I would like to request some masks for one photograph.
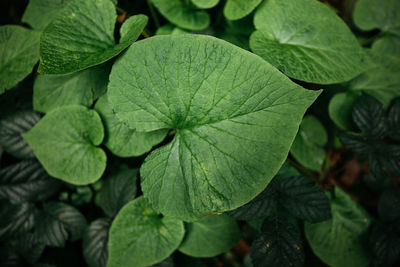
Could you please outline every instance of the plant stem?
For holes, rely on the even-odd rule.
[[[160,24],[156,13],[151,2],[151,0],[147,0],[147,2],[149,9],[150,12],[154,22],[157,29],[160,27]]]

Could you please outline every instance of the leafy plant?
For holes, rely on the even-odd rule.
[[[400,262],[399,196],[400,174],[400,82],[399,5],[397,1],[357,0],[353,8],[349,1],[288,0],[150,0],[144,1],[106,0],[30,0],[28,4],[12,1],[6,4],[8,12],[0,31],[0,266],[243,266],[365,266],[397,266]]]

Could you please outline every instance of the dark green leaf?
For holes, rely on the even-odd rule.
[[[331,209],[332,219],[323,222],[312,224],[305,222],[305,235],[315,255],[328,265],[334,267],[352,266],[363,267],[367,267],[371,257],[365,247],[366,241],[364,238],[371,224],[371,218],[368,213],[349,196],[339,188],[335,186],[335,198],[329,196],[331,205]]]
[[[9,115],[5,117],[0,120],[0,145],[5,151],[18,158],[25,159],[34,157],[33,151],[22,137],[21,134],[22,134],[28,131],[39,121],[40,117],[38,113],[32,111],[26,110],[18,111]]]
[[[396,175],[400,175],[400,146],[390,145],[385,144],[375,145],[373,152],[372,150],[369,154],[369,161],[370,169],[373,175],[377,177],[382,179],[388,175],[388,171],[390,171]]]
[[[91,267],[105,267],[107,262],[108,255],[107,250],[108,235],[109,229],[111,225],[111,219],[107,218],[101,218],[92,222],[87,229],[85,234],[83,238],[83,254],[87,263]]]
[[[383,54],[381,55],[389,56],[397,58],[400,58],[400,37],[398,37],[390,35],[386,35],[378,39],[373,43],[372,48],[375,52],[376,51]]]
[[[340,142],[348,149],[360,154],[367,154],[372,148],[367,140],[363,136],[351,134],[340,134],[339,137]]]
[[[261,230],[262,232],[260,237],[253,242],[251,249],[251,256],[254,267],[275,266],[293,266],[295,267],[302,266],[304,261],[304,252],[300,234],[292,224],[284,218],[272,216],[267,218],[264,222]]]
[[[75,189],[77,190],[71,194],[71,203],[75,206],[79,206],[90,202],[93,197],[93,193],[89,186],[79,186]]]
[[[187,255],[194,257],[213,257],[229,250],[237,243],[240,238],[240,230],[236,221],[230,217],[224,214],[220,215],[209,215],[195,222],[187,224],[187,232],[184,239],[178,250]]]
[[[322,167],[325,157],[326,152],[322,147],[326,144],[327,140],[327,133],[324,127],[318,119],[311,115],[307,115],[309,116],[304,117],[302,121],[298,132],[293,142],[292,146],[290,150],[291,155],[303,166],[311,170],[320,171]]]
[[[322,188],[314,182],[311,178],[304,176],[296,176],[288,177],[278,176],[279,190],[279,203],[294,216],[312,223],[320,222],[329,219],[331,216],[329,199],[326,196]]]
[[[149,132],[139,132],[134,129],[129,128],[126,124],[118,119],[109,104],[107,99],[107,95],[105,95],[96,102],[95,110],[99,113],[103,120],[106,133],[104,143],[107,148],[114,154],[120,157],[126,157],[139,156],[151,150],[153,146],[161,142],[169,131],[165,129]]]
[[[27,233],[23,235],[17,240],[16,248],[18,252],[28,263],[32,264],[38,261],[42,254],[45,248],[45,245],[41,242],[40,241],[36,234],[31,233]]]
[[[35,222],[35,218],[36,210],[34,205],[30,203],[12,204],[7,203],[9,202],[2,201],[0,204],[0,238],[1,240],[17,236],[30,230],[34,226]]]
[[[388,123],[390,131],[390,136],[395,139],[400,141],[400,98],[396,98],[392,103],[392,105],[389,111],[388,118]]]
[[[184,1],[178,0],[150,0],[160,12],[167,20],[176,25],[182,28],[190,30],[202,30],[208,27],[210,23],[210,18],[209,14],[205,11],[197,10],[190,5]]]
[[[106,165],[106,155],[103,149],[96,147],[101,144],[104,136],[104,131],[101,119],[97,112],[78,105],[73,105],[58,108],[48,113],[28,132],[22,135],[32,148],[36,156],[48,173],[52,176],[76,185],[84,185],[92,183],[98,180],[104,172]]]
[[[48,175],[41,165],[37,160],[25,160],[0,170],[0,199],[7,199],[12,203],[18,203],[28,201],[41,201],[46,199],[59,190],[61,183]]]
[[[381,103],[373,97],[366,94],[362,94],[357,100],[355,104],[352,112],[352,116],[353,120],[358,127],[362,132],[367,139],[372,140],[380,140],[387,132],[387,128],[385,115],[383,107]]]
[[[46,27],[41,36],[40,45],[40,63],[38,71],[43,74],[63,74],[70,73],[85,69],[102,63],[117,55],[134,42],[138,37],[147,23],[148,18],[144,15],[138,15],[130,17],[121,27],[121,39],[119,44],[115,44],[114,37],[114,28],[117,15],[114,4],[109,0],[74,0],[57,14],[54,20]]]
[[[168,215],[186,220],[193,220],[206,214],[222,212],[233,209],[248,202],[263,190],[283,163],[305,110],[321,92],[305,90],[292,82],[277,70],[258,57],[226,42],[208,36],[184,34],[182,35],[164,35],[146,39],[132,45],[114,65],[110,77],[108,99],[118,118],[127,123],[129,127],[141,131],[150,131],[162,129],[174,129],[175,135],[170,143],[152,152],[146,159],[141,168],[141,183],[143,192],[155,209]]]
[[[68,3],[72,2],[72,0],[30,0],[28,5],[26,8],[22,18],[22,21],[29,24],[33,28],[41,31],[45,29],[45,28],[57,15]]]
[[[14,248],[9,246],[7,247],[0,247],[0,266],[5,267],[20,267],[22,263],[21,263],[18,255]]]
[[[355,6],[353,15],[354,23],[361,29],[366,31],[375,29],[379,29],[385,32],[400,35],[400,2],[397,0],[358,0]]]
[[[262,1],[263,0],[227,0],[226,4],[225,4],[223,12],[224,12],[224,16],[229,20],[237,20],[242,18],[250,14]]]
[[[369,238],[369,243],[372,250],[373,256],[371,264],[372,267],[391,266],[395,263],[396,260],[400,259],[400,229],[398,225],[389,225],[378,223],[372,228]]]
[[[172,218],[159,216],[159,213],[152,209],[144,197],[140,197],[130,202],[121,209],[111,226],[108,247],[109,255],[107,267],[114,267],[127,266],[144,267],[159,262],[165,259],[177,249],[183,238],[184,234],[183,222]]]
[[[39,53],[38,51],[40,32],[30,30],[20,26],[14,25],[5,25],[0,27],[0,82],[1,80],[0,89],[0,94],[3,94],[6,90],[10,89],[32,72],[33,68],[39,59]]]
[[[268,0],[263,3],[255,14],[254,21],[257,31],[252,34],[250,40],[250,48],[257,54],[292,78],[309,82],[324,84],[332,84],[350,80],[371,67],[371,62],[344,21],[338,17],[332,9],[319,1],[311,0]]]
[[[117,173],[108,178],[103,180],[102,186],[98,194],[98,203],[102,208],[106,215],[110,217],[114,217],[119,211],[123,206],[135,198],[137,191],[137,178],[138,170],[136,169],[121,168]]]
[[[108,64],[103,64],[78,72],[65,75],[38,75],[34,83],[33,106],[35,110],[45,113],[57,107],[75,104],[78,104],[90,107],[95,99],[104,94],[107,88],[109,72],[110,72],[110,68]]]
[[[64,247],[66,240],[74,241],[81,238],[87,226],[86,218],[75,208],[62,202],[50,202],[45,204],[42,212],[37,216],[36,233],[42,243],[49,246],[60,247]]]
[[[392,187],[392,188],[387,189],[381,196],[379,200],[378,207],[378,211],[381,219],[386,222],[392,222],[398,220],[400,221],[400,189],[396,187]]]

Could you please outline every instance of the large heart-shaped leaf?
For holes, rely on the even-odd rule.
[[[48,173],[52,176],[63,180],[73,184],[80,185],[92,183],[99,179],[104,171],[106,166],[106,154],[101,148],[95,147],[101,144],[104,136],[104,131],[100,116],[94,111],[82,106],[72,105],[58,108],[48,113],[28,132],[22,135],[32,148],[36,156]]]
[[[49,176],[37,160],[25,160],[0,170],[0,199],[7,199],[12,203],[20,203],[26,201],[41,201],[46,199],[57,191],[61,185],[59,181]]]
[[[138,15],[130,17],[121,28],[121,39],[119,44],[115,44],[114,37],[114,28],[117,15],[114,4],[109,0],[75,0],[60,11],[54,20],[46,27],[41,36],[40,45],[40,63],[38,71],[44,74],[62,74],[75,72],[93,66],[100,64],[117,55],[135,41],[138,37],[147,23],[148,18],[144,15]]]
[[[198,10],[189,4],[184,1],[180,0],[151,0],[151,1],[164,17],[168,19],[172,23],[182,28],[190,30],[202,30],[208,27],[210,23],[210,17],[208,13],[202,10]]]
[[[111,224],[111,219],[107,218],[101,218],[92,222],[89,226],[84,235],[83,240],[83,254],[87,263],[91,267],[105,267],[107,262],[108,254],[107,246],[109,231]]]
[[[24,159],[33,158],[34,156],[33,151],[22,137],[21,134],[22,134],[28,131],[39,121],[40,117],[38,113],[28,110],[22,110],[10,114],[6,116],[0,120],[0,146],[7,152],[17,158]]]
[[[108,251],[109,251],[108,267],[131,266],[144,267],[161,261],[168,257],[178,247],[184,236],[184,231],[183,222],[169,217],[162,217],[155,211],[151,208],[145,198],[141,197],[132,201],[122,208],[112,224],[109,235]]]
[[[242,18],[250,14],[262,1],[263,0],[227,0],[227,2],[225,5],[223,12],[224,12],[224,16],[229,20],[237,20]]]
[[[22,21],[29,24],[33,28],[40,31],[44,30],[45,28],[57,15],[66,5],[74,0],[30,0],[28,5],[26,8],[24,13],[22,17]]]
[[[0,94],[4,93],[7,89],[10,89],[32,72],[34,66],[37,62],[39,58],[39,49],[38,51],[40,32],[27,29],[20,26],[12,25],[0,26],[0,78],[1,82],[0,87]]]
[[[334,12],[331,8],[316,0],[269,0],[264,2],[255,15],[254,21],[257,31],[252,34],[250,40],[250,46],[253,51],[291,77],[300,80],[324,84],[338,83],[350,80],[364,71],[370,66],[370,62],[350,30],[343,21]]]
[[[283,163],[305,110],[318,96],[320,92],[308,91],[293,83],[277,70],[258,57],[226,42],[207,36],[186,34],[157,36],[135,43],[114,65],[111,73],[108,95],[117,117],[126,122],[128,126],[139,131],[151,131],[161,129],[174,129],[175,135],[170,143],[152,152],[141,167],[142,187],[144,194],[155,208],[164,214],[188,220],[207,214],[226,211],[245,204],[263,190]]]
[[[354,23],[361,29],[366,31],[375,29],[379,29],[385,32],[391,33],[400,36],[400,2],[397,0],[358,0],[355,6],[353,15]]]
[[[314,116],[308,115],[301,122],[299,131],[294,141],[290,150],[291,155],[303,166],[311,170],[320,171],[323,163],[325,159],[325,150],[322,148],[327,142],[328,137],[325,129],[321,122]]]
[[[125,123],[118,120],[114,112],[108,103],[107,94],[97,101],[95,108],[103,119],[106,133],[104,143],[107,148],[114,154],[121,157],[127,157],[138,156],[150,151],[153,146],[161,142],[166,135],[168,131],[164,129],[150,132],[139,132],[134,129],[129,128]]]
[[[69,239],[73,241],[80,239],[83,235],[85,230],[86,230],[87,224],[85,217],[75,208],[62,202],[50,202],[45,204],[43,211],[38,216],[36,227],[36,233],[41,242],[49,246],[60,247],[64,247],[66,240]]]
[[[178,250],[187,255],[195,257],[212,257],[225,252],[232,248],[240,238],[240,230],[236,221],[232,218],[224,214],[220,215],[213,215],[207,216],[195,222],[187,224],[187,233]]]
[[[62,106],[76,104],[87,106],[91,106],[94,100],[105,93],[107,89],[108,79],[110,68],[107,64],[102,64],[104,65],[97,66],[75,73],[64,75],[38,75],[34,83],[33,106],[35,110],[45,113],[55,108]]]
[[[327,221],[315,224],[305,223],[305,234],[314,253],[323,261],[331,267],[344,266],[368,266],[369,258],[368,252],[365,248],[364,236],[367,232],[371,223],[371,218],[365,210],[355,202],[347,194],[337,187],[334,188],[335,198],[330,197],[332,218]]]

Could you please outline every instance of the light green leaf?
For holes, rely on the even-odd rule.
[[[137,189],[137,177],[138,169],[130,169],[125,167],[121,169],[117,173],[106,179],[105,178],[100,190],[98,194],[98,203],[108,217],[114,217],[119,211],[123,206],[132,200],[136,197]]]
[[[355,37],[345,23],[326,5],[314,0],[268,0],[263,3],[255,14],[254,21],[257,31],[252,34],[250,40],[250,48],[257,54],[292,78],[304,81],[322,84],[329,84],[347,81],[358,75],[370,66],[370,62],[358,43]]]
[[[355,6],[353,14],[353,19],[356,26],[361,29],[367,31],[375,29],[379,29],[385,32],[400,35],[400,2],[397,0],[358,0]]]
[[[99,113],[103,120],[106,133],[104,143],[107,148],[114,154],[121,157],[126,157],[139,156],[151,150],[153,146],[161,142],[165,137],[168,131],[164,129],[150,132],[139,132],[128,127],[125,123],[118,120],[108,102],[106,94],[98,100],[95,107],[96,111]]]
[[[111,224],[111,219],[107,218],[101,218],[92,222],[87,229],[83,237],[83,245],[82,243],[83,250],[83,254],[87,263],[91,267],[105,267],[107,262],[108,254],[107,246],[109,231]]]
[[[330,196],[332,219],[320,223],[312,224],[305,222],[305,235],[314,253],[323,261],[330,266],[335,267],[347,267],[360,266],[358,267],[368,266],[369,260],[369,255],[368,250],[364,247],[366,242],[365,237],[371,223],[371,218],[368,214],[362,207],[352,200],[350,196],[337,187],[335,187],[335,199]]]
[[[187,233],[182,243],[178,250],[187,255],[194,257],[213,257],[229,250],[237,243],[240,238],[240,230],[236,221],[227,215],[224,214],[220,215],[213,215],[207,216],[195,222],[187,224]]]
[[[27,29],[20,26],[12,25],[0,26],[0,78],[1,82],[0,87],[0,94],[4,93],[6,90],[10,89],[32,72],[33,68],[39,59],[39,53],[38,49],[39,43],[40,32]]]
[[[374,66],[351,81],[349,85],[349,89],[354,90],[361,90],[378,99],[386,108],[395,97],[400,96],[400,59],[392,56],[383,54],[380,46],[375,46],[368,52],[374,62]]]
[[[0,146],[8,153],[12,155],[17,158],[24,159],[28,159],[34,157],[33,151],[22,137],[21,134],[22,134],[28,131],[38,122],[40,118],[39,114],[33,111],[27,110],[20,110],[22,111],[17,111],[6,116],[0,120]]]
[[[298,133],[292,145],[290,152],[293,157],[302,165],[308,169],[316,171],[320,171],[325,158],[325,150],[321,147],[326,144],[327,140],[327,133],[324,127],[321,123],[315,116],[309,115],[304,118],[302,122]]]
[[[219,0],[191,0],[192,3],[199,8],[204,9],[212,8],[212,7],[216,6],[219,2]]]
[[[210,17],[208,13],[201,10],[197,10],[183,1],[179,0],[152,0],[152,2],[159,11],[167,20],[176,25],[182,28],[190,30],[202,30],[208,27],[210,23]]]
[[[100,65],[75,73],[63,75],[38,75],[35,81],[34,85],[33,102],[34,110],[46,113],[58,107],[75,104],[78,104],[90,107],[95,99],[105,93],[107,89],[108,79],[110,68],[108,65]]]
[[[73,0],[30,0],[28,5],[26,8],[24,13],[22,17],[22,22],[28,23],[34,29],[41,31],[43,31],[47,25],[51,22],[64,7]]]
[[[227,2],[225,5],[223,12],[224,12],[224,16],[229,20],[237,20],[242,18],[250,14],[262,1],[263,0],[227,0]]]
[[[328,112],[329,110],[329,115],[333,122],[339,127],[346,130],[351,130],[355,128],[354,123],[352,119],[352,113],[353,107],[356,101],[359,96],[359,94],[349,91],[348,92],[338,93],[333,96],[329,103]]]
[[[32,148],[36,156],[50,175],[76,185],[83,185],[92,183],[98,180],[104,171],[106,166],[106,155],[101,148],[95,147],[101,144],[104,136],[104,132],[100,117],[97,113],[82,106],[75,105],[58,108],[48,113],[28,132],[22,135]]]
[[[83,235],[85,230],[86,230],[87,224],[85,217],[75,208],[62,202],[50,202],[45,204],[42,212],[37,216],[36,233],[42,243],[49,246],[58,247],[64,247],[66,240],[69,239],[73,241],[80,239]]]
[[[171,34],[174,29],[176,26],[172,24],[168,23],[169,24],[166,24],[158,28],[155,34],[156,35],[166,35]]]
[[[296,133],[301,119],[308,106],[313,102],[320,92],[306,90],[295,84],[277,70],[255,55],[221,40],[208,36],[185,34],[156,36],[136,43],[113,65],[108,91],[109,100],[117,116],[130,127],[139,131],[151,131],[161,129],[174,129],[175,135],[170,143],[152,152],[146,159],[141,168],[142,190],[155,209],[167,215],[187,220],[192,220],[207,214],[227,211],[247,203],[264,189],[283,163]]]
[[[70,73],[85,69],[92,66],[98,65],[117,55],[123,50],[133,43],[138,37],[147,23],[148,18],[144,15],[139,15],[133,16],[127,20],[127,26],[121,26],[121,39],[119,44],[115,44],[113,35],[117,15],[114,4],[109,0],[74,0],[71,4],[67,5],[46,28],[41,35],[40,48],[40,63],[38,71],[43,74],[63,74]]]
[[[178,220],[167,217],[162,217],[155,211],[151,208],[145,198],[141,197],[132,201],[122,208],[112,224],[109,236],[108,250],[109,252],[108,267],[132,266],[138,267],[147,266],[161,261],[168,257],[178,247],[184,236],[184,231],[183,222]]]
[[[392,36],[387,35],[378,39],[373,43],[372,48],[375,51],[382,54],[382,55],[396,57],[396,58],[400,58],[400,37]]]

